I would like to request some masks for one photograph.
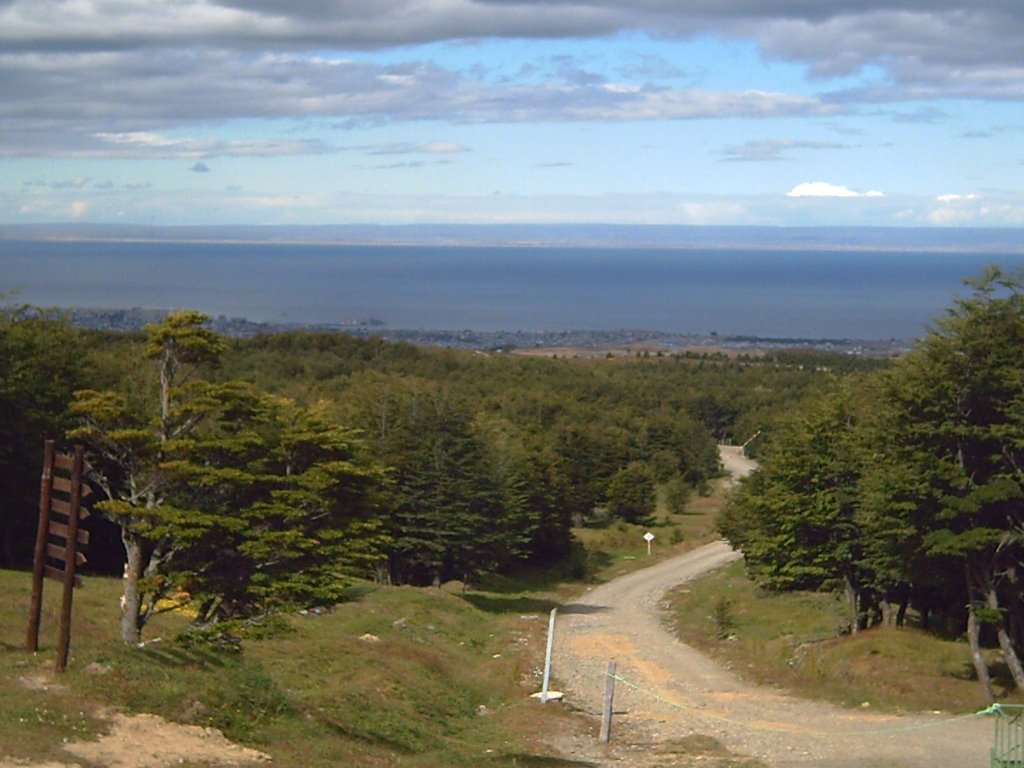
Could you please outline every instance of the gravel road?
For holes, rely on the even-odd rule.
[[[696,734],[714,737],[736,755],[755,758],[771,766],[913,768],[981,768],[988,765],[993,726],[991,718],[954,719],[948,714],[887,715],[860,708],[852,710],[791,697],[777,690],[748,684],[700,653],[676,640],[662,625],[665,592],[741,556],[724,542],[716,542],[599,586],[559,612],[552,672],[569,705],[600,716],[608,660],[615,659],[622,682],[616,683],[612,748],[598,747],[590,737],[556,745],[568,756],[597,765],[633,766],[664,765],[664,758],[656,755],[659,745]],[[725,449],[722,458],[727,468],[741,476],[754,466],[735,450]]]

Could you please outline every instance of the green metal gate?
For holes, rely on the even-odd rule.
[[[1024,768],[1024,705],[999,705],[994,708],[996,716],[994,743],[991,749],[991,768]]]

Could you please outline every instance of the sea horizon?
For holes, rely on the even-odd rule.
[[[975,231],[959,237],[960,249],[939,250],[942,232],[863,233],[858,241],[843,233],[838,246],[820,246],[829,229],[775,232],[775,240],[756,247],[735,244],[758,233],[730,228],[726,238],[717,229],[685,229],[691,240],[688,244],[620,245],[606,241],[601,245],[497,243],[364,244],[202,241],[175,239],[55,239],[51,236],[11,240],[9,228],[0,233],[0,292],[18,291],[13,301],[44,307],[130,309],[197,309],[211,315],[278,324],[338,325],[375,317],[389,328],[490,331],[637,330],[775,338],[918,339],[964,290],[963,281],[996,262],[1009,272],[1024,267],[1024,253],[1010,247],[1014,232]],[[641,228],[649,238],[680,233]],[[568,233],[563,229],[545,231],[548,241]],[[515,228],[502,230],[505,237],[523,234]]]

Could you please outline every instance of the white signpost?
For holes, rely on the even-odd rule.
[[[652,533],[648,531],[644,535],[643,537],[647,544],[647,553],[649,557],[651,554],[651,544],[655,537]]]

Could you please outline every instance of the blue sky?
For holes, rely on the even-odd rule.
[[[1021,227],[1024,219],[1024,17],[1018,0],[525,0],[294,0],[0,0],[0,223],[79,222],[164,224],[537,223],[719,224]]]

